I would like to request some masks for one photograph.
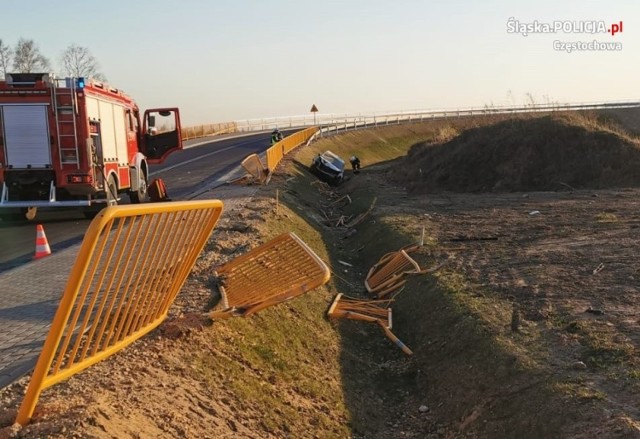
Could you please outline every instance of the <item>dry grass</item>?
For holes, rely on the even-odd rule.
[[[634,187],[640,185],[640,176],[635,170],[640,166],[640,141],[612,122],[590,113],[577,113],[522,117],[468,129],[456,137],[445,141],[434,139],[415,146],[409,151],[404,164],[405,171],[396,180],[408,187],[411,193],[444,192],[494,192],[539,191],[594,188],[623,187]]]

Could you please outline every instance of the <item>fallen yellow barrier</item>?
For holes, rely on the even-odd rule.
[[[390,305],[393,300],[365,300],[348,297],[341,293],[336,296],[327,313],[328,316],[336,318],[344,318],[374,323],[380,325],[386,336],[396,344],[402,351],[408,355],[414,354],[409,348],[392,333],[392,310]]]
[[[406,283],[405,275],[412,274],[425,274],[435,272],[444,265],[446,261],[434,267],[427,269],[422,269],[416,261],[408,254],[418,249],[419,245],[411,245],[396,251],[385,254],[369,271],[364,283],[368,293],[378,298],[382,298],[399,289]]]
[[[322,260],[299,238],[293,233],[285,233],[216,269],[222,300],[222,309],[213,311],[208,315],[213,319],[220,319],[235,316],[247,316],[272,305],[289,300],[326,283],[330,277],[330,270]]]
[[[261,160],[257,154],[251,154],[244,159],[241,163],[241,166],[252,176],[258,181],[262,184],[265,184],[268,176],[268,169],[264,167]]]

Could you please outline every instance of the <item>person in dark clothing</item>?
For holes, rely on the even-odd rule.
[[[282,140],[283,138],[283,136],[281,132],[277,129],[276,129],[272,132],[271,139],[271,143],[272,145]]]
[[[350,159],[350,163],[352,167],[354,174],[358,174],[360,171],[360,159],[356,156],[352,156]]]

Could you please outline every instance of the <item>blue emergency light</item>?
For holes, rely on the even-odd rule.
[[[85,78],[83,77],[79,77],[77,80],[77,86],[79,89],[83,89],[85,86]]]

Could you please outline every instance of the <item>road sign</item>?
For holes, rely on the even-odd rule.
[[[318,109],[314,103],[311,108],[310,112],[312,112],[314,116],[314,125],[316,125],[316,114],[318,111]]]

